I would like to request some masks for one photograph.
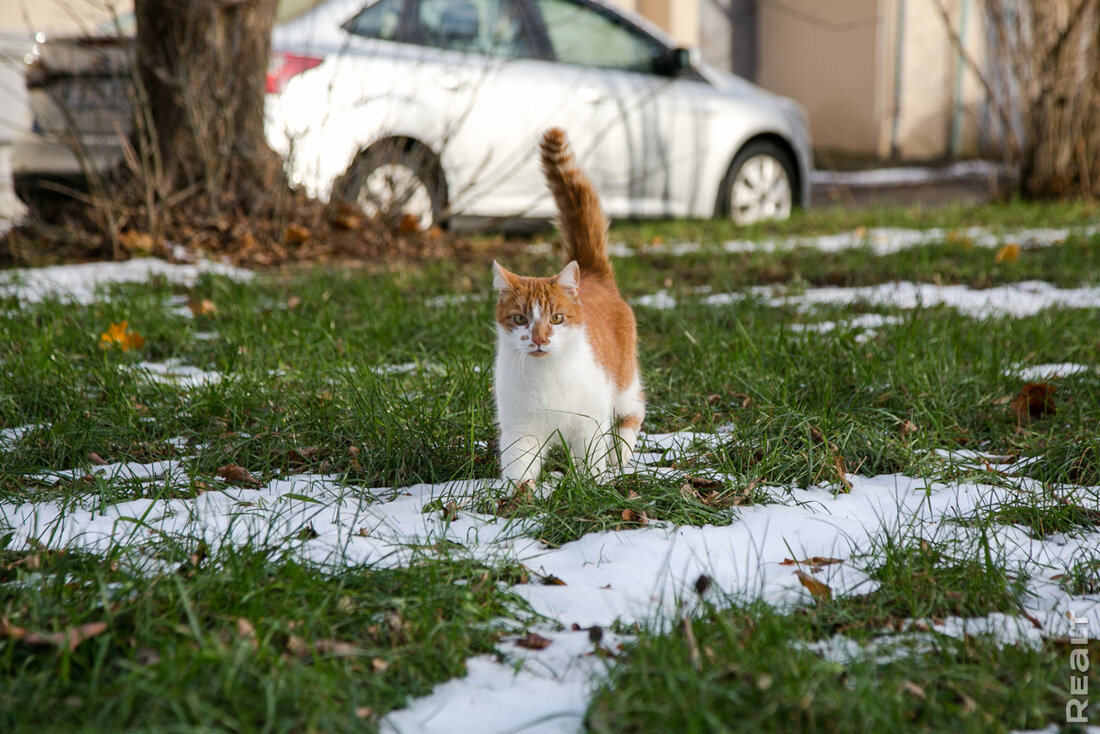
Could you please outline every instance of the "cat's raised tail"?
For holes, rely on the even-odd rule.
[[[607,238],[608,222],[603,212],[597,192],[585,174],[577,165],[565,132],[559,128],[551,128],[544,133],[540,142],[541,165],[558,211],[557,224],[563,235],[567,251],[567,260],[576,260],[583,274],[609,281],[613,281],[613,270],[607,255]]]

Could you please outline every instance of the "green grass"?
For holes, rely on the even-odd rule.
[[[982,732],[1045,727],[1049,721],[1064,721],[1070,681],[1070,641],[1048,640],[1039,645],[1005,644],[992,635],[980,634],[957,638],[935,632],[932,625],[950,616],[976,617],[998,612],[1014,615],[1019,611],[1025,581],[987,561],[952,557],[959,550],[922,540],[908,545],[889,543],[872,554],[881,560],[867,570],[879,587],[868,595],[834,599],[817,598],[812,606],[786,614],[759,603],[704,603],[699,613],[684,617],[672,634],[645,633],[626,649],[591,703],[586,724],[594,732],[675,731],[943,731]],[[815,644],[830,648],[839,641],[843,660],[824,655]],[[1100,645],[1094,640],[1087,646],[1093,665],[1100,659]],[[1100,682],[1094,670],[1089,675],[1092,686]]]
[[[6,624],[46,636],[100,622],[106,627],[71,650],[65,645],[8,640],[0,644],[0,727],[5,731],[151,731],[215,729],[226,731],[373,731],[380,715],[430,691],[434,684],[463,674],[467,657],[493,653],[500,633],[511,630],[500,619],[523,607],[500,586],[514,582],[516,574],[461,560],[428,558],[405,569],[354,568],[326,575],[268,549],[226,549],[207,558],[194,549],[165,554],[166,570],[152,577],[127,569],[122,557],[99,558],[73,551],[0,552],[0,600]]]
[[[902,280],[987,287],[1038,278],[1066,287],[1100,286],[1100,236],[1076,237],[1005,262],[953,233],[936,243],[882,257],[864,248],[828,254],[804,248],[730,255],[719,247],[726,239],[826,233],[876,226],[1019,228],[1085,226],[1098,219],[1095,204],[1014,204],[973,209],[816,211],[782,224],[739,230],[724,222],[616,224],[611,239],[645,248],[615,262],[621,289],[629,299],[665,290],[680,303],[673,311],[636,306],[650,432],[694,431],[705,437],[693,447],[661,457],[662,470],[596,484],[555,457],[555,493],[516,500],[491,495],[460,509],[508,514],[552,547],[592,533],[652,524],[721,525],[738,522],[739,507],[785,500],[792,487],[822,486],[843,493],[846,474],[902,473],[921,478],[1016,486],[996,469],[937,456],[936,451],[976,450],[1016,458],[1037,491],[959,521],[971,533],[1016,524],[1036,537],[1095,532],[1098,510],[1083,498],[1063,504],[1063,484],[1100,486],[1100,351],[1094,310],[1059,308],[1024,318],[975,320],[943,306],[914,311],[846,304],[805,311],[751,296],[722,306],[707,305],[700,286],[719,294],[767,284],[791,294],[820,285],[871,285]],[[535,276],[558,271],[558,259],[511,242],[485,241],[479,257],[357,271],[324,267],[265,274],[246,284],[209,276],[190,289],[163,282],[113,287],[110,300],[92,305],[0,303],[0,428],[33,427],[0,449],[0,500],[96,510],[128,499],[192,498],[219,486],[218,468],[237,463],[262,482],[296,473],[330,474],[352,489],[497,476],[491,371],[494,349],[490,260]],[[444,558],[402,569],[318,570],[262,548],[226,549],[187,569],[188,551],[165,539],[143,549],[166,563],[151,579],[121,551],[106,559],[74,552],[10,550],[0,554],[0,611],[10,625],[46,634],[97,621],[109,627],[71,651],[0,637],[0,729],[94,730],[117,729],[342,730],[373,726],[379,716],[458,673],[469,655],[494,652],[503,620],[523,611],[505,587],[523,571]],[[1022,579],[987,549],[892,540],[870,570],[881,586],[866,597],[821,602],[806,611],[780,612],[738,600],[704,608],[692,624],[704,665],[685,658],[683,633],[645,632],[622,660],[588,716],[591,728],[653,731],[802,728],[839,731],[1044,726],[1065,702],[1069,652],[1055,640],[1033,649],[970,636],[884,663],[869,655],[845,667],[822,659],[805,644],[844,633],[864,646],[898,620],[1019,613]],[[1053,380],[1053,410],[1022,418],[1011,405],[1025,383],[1013,369],[1049,361],[1085,364],[1093,371]],[[148,462],[181,460],[184,479],[140,481],[80,477],[101,462]],[[136,366],[170,359],[221,374],[221,381],[188,388],[153,381]],[[1097,594],[1097,559],[1084,558],[1065,569],[1058,582],[1073,594]],[[795,331],[793,325],[846,320],[868,312],[898,318],[873,330]],[[147,340],[136,352],[100,348],[99,335],[123,319]],[[194,318],[177,312],[180,299],[208,299],[217,310]],[[701,242],[699,253],[673,257],[653,242]],[[54,483],[33,476],[70,468],[79,476]],[[399,635],[385,621],[396,608],[411,628]],[[720,478],[718,486],[692,486],[688,476]],[[247,619],[256,636],[240,635],[237,620]]]

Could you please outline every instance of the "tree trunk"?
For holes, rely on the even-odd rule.
[[[249,214],[270,213],[284,184],[280,160],[267,144],[264,133],[265,82],[270,53],[270,39],[278,0],[135,0],[135,13],[137,30],[136,57],[138,76],[145,98],[139,109],[138,134],[146,137],[134,147],[144,155],[143,168],[156,174],[158,198],[198,203],[214,215],[229,209]]]

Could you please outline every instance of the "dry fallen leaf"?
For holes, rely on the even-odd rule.
[[[546,649],[553,641],[532,631],[522,638],[516,641],[516,645],[527,649],[538,650]]]
[[[337,657],[348,657],[357,655],[361,649],[350,643],[338,640],[328,639],[320,639],[313,642],[313,650],[320,655],[327,655]]]
[[[246,468],[231,463],[218,468],[216,472],[217,476],[228,482],[240,482],[250,484],[259,484],[259,482]]]
[[[901,687],[903,691],[921,700],[925,700],[927,696],[923,688],[910,681],[904,681]]]
[[[209,317],[214,316],[217,312],[217,307],[210,299],[189,299],[187,303],[188,308],[194,316],[202,316]]]
[[[390,664],[386,661],[380,658],[374,658],[371,662],[372,668],[375,673],[380,673],[385,672],[388,668]]]
[[[125,320],[119,323],[111,323],[106,332],[100,335],[100,348],[108,348],[116,345],[124,351],[128,351],[132,349],[139,349],[147,342],[140,334],[134,331],[129,331],[128,322]]]
[[[1054,413],[1056,409],[1052,397],[1057,388],[1047,383],[1027,383],[1013,399],[1009,405],[1017,417],[1018,421],[1022,423]]]
[[[398,225],[398,232],[402,234],[413,234],[420,231],[420,226],[418,218],[414,215],[406,212],[403,216]]]
[[[1019,257],[1021,249],[1019,244],[1015,243],[1009,243],[1001,247],[995,254],[995,263],[1012,263],[1017,261]]]
[[[541,583],[544,585],[565,586],[566,582],[555,576],[551,574],[543,577]]]
[[[0,618],[0,637],[4,637],[30,645],[46,646],[51,645],[58,648],[66,648],[71,652],[81,643],[90,638],[103,633],[109,628],[105,622],[97,622],[69,628],[63,631],[49,634],[42,634],[14,625],[6,618]]]
[[[284,238],[285,244],[300,244],[308,240],[311,236],[311,231],[307,228],[301,225],[292,223],[287,228]]]
[[[795,574],[799,581],[810,593],[815,599],[822,600],[831,600],[831,590],[827,585],[808,574],[800,570],[795,570]]]
[[[153,250],[154,242],[152,236],[147,233],[132,229],[127,229],[118,234],[118,239],[119,243],[123,249],[130,253],[148,253]]]
[[[814,556],[804,560],[798,560],[786,558],[779,564],[784,566],[793,565],[806,565],[810,567],[812,572],[816,572],[825,566],[835,564],[844,563],[843,559]]]

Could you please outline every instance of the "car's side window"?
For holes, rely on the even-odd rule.
[[[650,73],[654,72],[654,62],[666,49],[655,40],[617,23],[610,17],[594,9],[565,0],[535,0],[556,57],[561,62]]]
[[[380,0],[366,6],[356,15],[343,24],[342,28],[352,34],[369,38],[385,40],[397,40],[400,25],[400,21],[404,0]]]
[[[419,0],[417,16],[418,28],[414,35],[425,45],[453,50],[508,57],[529,57],[533,55],[529,39],[526,34],[519,3],[515,0]]]

